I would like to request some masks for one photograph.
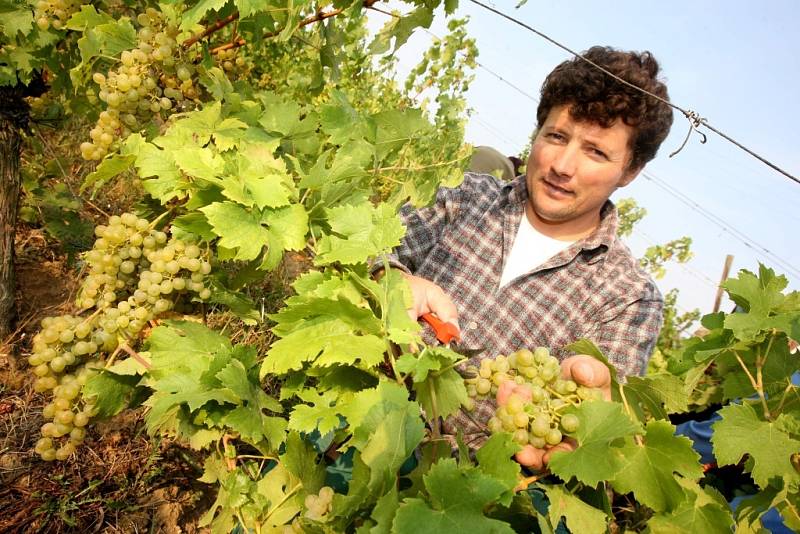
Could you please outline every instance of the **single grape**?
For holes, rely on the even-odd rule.
[[[561,428],[567,433],[573,433],[577,431],[580,425],[580,420],[576,415],[572,414],[566,414],[561,417],[561,422],[560,420]]]
[[[551,429],[545,437],[547,444],[552,445],[556,445],[562,441],[562,433],[557,429]]]

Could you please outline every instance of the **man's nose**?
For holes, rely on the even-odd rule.
[[[575,173],[578,163],[579,147],[571,143],[570,143],[561,147],[553,161],[551,167],[553,172],[559,176],[570,177]]]

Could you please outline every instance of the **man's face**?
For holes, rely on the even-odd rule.
[[[628,170],[627,165],[630,160],[631,154],[628,144],[633,129],[619,120],[607,129],[592,123],[574,121],[569,115],[568,106],[552,108],[534,141],[527,165],[526,180],[529,193],[529,202],[535,218],[548,225],[567,227],[579,233],[588,233],[598,225],[600,208],[615,190],[630,183],[638,173],[639,169]]]

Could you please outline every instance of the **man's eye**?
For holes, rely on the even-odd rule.
[[[604,159],[608,159],[605,153],[602,151],[596,148],[591,148],[590,151],[592,154],[600,158]]]
[[[547,137],[554,140],[563,140],[564,138],[565,137],[561,134],[556,132],[551,132],[545,135]]]

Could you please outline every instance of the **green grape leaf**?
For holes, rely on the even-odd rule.
[[[225,118],[216,127],[212,133],[213,140],[217,148],[223,152],[239,146],[240,141],[244,138],[247,124],[236,118]]]
[[[612,444],[620,439],[641,432],[641,427],[633,421],[624,413],[621,404],[601,401],[584,401],[573,412],[579,418],[580,426],[575,435],[579,445],[573,452],[555,452],[549,463],[551,471],[563,479],[568,481],[572,476],[590,486],[594,486],[602,480],[611,480],[618,474],[624,464],[622,449]]]
[[[140,381],[141,377],[137,375],[121,375],[108,372],[102,372],[88,379],[81,391],[84,398],[95,397],[95,406],[97,410],[97,416],[102,418],[112,416],[117,414],[127,407],[128,401],[133,393],[136,386]]]
[[[94,6],[90,4],[84,4],[80,6],[80,11],[76,12],[72,16],[67,22],[65,26],[67,29],[75,31],[85,31],[86,29],[95,27],[104,24],[113,23],[115,19],[110,15],[104,12],[98,12]]]
[[[338,320],[344,322],[353,329],[364,333],[379,334],[381,324],[370,309],[359,306],[342,296],[336,299],[328,298],[318,298],[311,296],[293,298],[288,301],[286,306],[277,313],[269,315],[269,318],[277,322],[274,332],[280,336],[290,334],[298,327],[302,328],[304,323],[315,317],[323,317],[329,320]]]
[[[189,30],[196,24],[202,20],[209,11],[219,11],[229,0],[199,0],[182,14],[181,21],[181,30]]]
[[[80,187],[80,191],[82,192],[91,187],[95,192],[104,185],[112,178],[129,169],[137,158],[133,154],[124,155],[116,153],[103,159],[93,172],[88,175]]]
[[[484,475],[478,468],[459,468],[454,459],[449,458],[436,463],[423,478],[429,497],[429,502],[419,498],[406,498],[397,511],[393,525],[393,532],[413,532],[417,534],[438,534],[444,532],[467,532],[477,534],[489,534],[514,533],[513,529],[506,523],[485,517],[484,511],[490,504],[497,501],[508,489],[503,483],[493,477]]]
[[[189,444],[192,449],[197,450],[201,450],[207,447],[211,444],[223,438],[224,432],[217,429],[197,429],[189,438]]]
[[[261,373],[262,377],[269,373],[282,374],[292,370],[300,370],[305,362],[312,362],[319,366],[342,364],[352,365],[359,361],[364,365],[371,367],[383,362],[386,343],[380,338],[371,334],[359,335],[354,332],[351,326],[341,320],[331,317],[320,317],[309,321],[281,339],[273,343],[262,366]]]
[[[370,257],[389,252],[400,243],[405,231],[393,209],[385,203],[375,207],[368,203],[363,203],[356,206],[348,205],[327,209],[329,223],[334,235],[323,236],[318,242],[318,255],[314,262],[319,265],[325,265],[337,262],[348,264],[366,263]]]
[[[622,450],[624,459],[622,469],[612,481],[613,488],[621,493],[633,492],[638,502],[646,505],[658,512],[675,510],[685,499],[684,492],[676,480],[675,473],[691,479],[696,479],[702,477],[702,469],[699,463],[699,456],[692,448],[692,441],[684,436],[677,436],[673,425],[665,421],[650,421],[646,426],[646,434],[644,438],[644,444],[640,446],[631,439]]]
[[[411,377],[415,383],[424,382],[427,378],[430,371],[434,371],[439,369],[443,366],[441,359],[432,354],[428,354],[426,350],[419,354],[404,354],[399,357],[396,362],[396,367],[399,372]]]
[[[408,400],[402,406],[393,405],[388,409],[383,405],[374,406],[362,421],[360,427],[354,430],[354,435],[369,433],[366,443],[360,450],[362,459],[370,468],[370,479],[368,486],[374,494],[382,494],[395,485],[398,469],[413,453],[424,437],[425,432],[418,405]]]
[[[221,237],[219,244],[236,251],[234,258],[245,261],[255,259],[261,252],[263,248],[269,241],[269,235],[267,229],[260,224],[259,216],[246,210],[237,204],[230,202],[218,202],[199,209],[205,215],[217,235]]]
[[[234,526],[234,517],[236,510],[249,500],[249,495],[254,488],[255,484],[240,468],[230,471],[219,470],[215,473],[219,488],[216,500],[205,514],[199,519],[198,526],[206,526],[213,523],[215,532],[229,532]],[[209,478],[214,477],[209,473]]]
[[[139,359],[131,357],[114,363],[111,367],[106,368],[107,371],[117,375],[131,376],[138,375],[143,375],[148,372],[148,367],[145,366],[145,362],[149,365],[149,354],[145,352],[139,352]]]
[[[287,421],[280,417],[267,416],[254,405],[240,405],[223,416],[221,422],[233,431],[239,433],[242,439],[246,440],[255,445],[265,439],[276,449],[284,440],[287,427]]]
[[[335,90],[331,92],[331,103],[326,104],[321,107],[320,120],[323,131],[330,136],[329,142],[333,144],[344,144],[357,130],[357,126],[361,123],[362,119],[357,110],[355,110],[341,91]]]
[[[414,30],[418,27],[430,28],[433,18],[433,9],[427,5],[422,5],[407,15],[401,17],[391,18],[388,20],[369,46],[369,51],[374,54],[382,54],[390,50],[390,44],[393,38],[394,42],[393,50],[395,51],[408,41]]]
[[[409,392],[397,383],[384,380],[379,383],[377,387],[360,391],[354,396],[352,400],[342,407],[342,414],[347,420],[351,428],[359,428],[370,411],[374,406],[383,405],[388,409],[405,406],[408,401]],[[365,441],[354,435],[351,445],[357,448],[363,448]]]
[[[789,331],[800,318],[800,312],[795,304],[800,298],[796,291],[787,296],[782,293],[788,283],[786,276],[776,276],[773,270],[759,264],[759,276],[742,269],[737,277],[727,280],[721,284],[727,291],[731,299],[744,310],[725,316],[724,327],[733,331],[737,338],[744,341],[756,340],[762,332],[774,329]]]
[[[204,325],[188,321],[168,321],[153,330],[148,339],[150,355],[153,366],[150,374],[157,378],[168,378],[174,371],[178,371],[182,374],[186,373],[192,379],[199,379],[212,362],[216,353],[229,353],[231,349],[230,341],[225,337],[210,329]]]
[[[241,361],[234,359],[223,369],[216,374],[216,378],[220,381],[221,385],[229,389],[242,400],[261,409],[265,409],[277,413],[281,413],[283,409],[280,403],[268,396],[262,389],[256,377],[250,377],[247,370]]]
[[[760,315],[766,315],[780,306],[785,298],[782,292],[789,283],[785,276],[776,276],[772,269],[766,268],[763,264],[759,264],[759,276],[746,270],[739,270],[738,277],[726,280],[720,285],[728,292],[730,299],[749,312]]]
[[[659,419],[666,419],[669,413],[681,413],[688,410],[689,393],[685,391],[683,381],[680,377],[666,373],[661,374],[651,374],[644,377],[629,376],[623,387],[626,399],[642,423],[647,420],[648,416]]]
[[[230,199],[250,207],[255,206],[261,209],[267,207],[274,208],[289,205],[292,191],[285,184],[284,177],[274,174],[251,176],[241,173],[237,176],[227,176],[222,179],[223,194]]]
[[[400,503],[397,487],[393,486],[390,491],[378,499],[377,503],[370,514],[370,517],[377,523],[368,530],[369,534],[391,534],[391,527]]]
[[[274,237],[270,245],[281,250],[303,250],[306,245],[306,237],[308,233],[308,215],[303,206],[298,203],[275,209],[265,209],[262,214],[261,222],[269,225],[271,233]]]
[[[135,161],[139,174],[144,180],[142,184],[146,191],[159,200],[164,203],[180,195],[182,190],[186,188],[187,184],[184,179],[174,160],[167,152],[149,143],[145,143],[140,148]],[[145,179],[153,176],[155,179]]]
[[[174,234],[176,229],[191,235],[198,236],[205,241],[211,241],[216,238],[211,226],[203,213],[195,211],[178,217],[172,220],[172,231]]]
[[[2,0],[0,3],[0,33],[13,38],[17,36],[17,34],[28,35],[33,28],[33,13],[23,3],[19,3],[8,0]]]
[[[745,454],[749,454],[753,460],[752,477],[761,488],[767,487],[772,479],[777,478],[785,484],[800,484],[800,475],[791,462],[791,456],[800,450],[800,441],[792,438],[774,423],[765,421],[759,417],[752,405],[743,403],[725,406],[718,412],[722,419],[713,424],[713,435],[711,439],[715,457],[720,465],[737,464]]]
[[[263,517],[268,519],[262,524],[268,532],[274,532],[282,530],[282,526],[289,524],[294,517],[302,510],[302,501],[297,494],[292,495],[301,485],[301,481],[279,462],[256,484],[258,494],[266,499],[269,505],[263,508]]]
[[[185,146],[181,150],[172,152],[173,158],[179,169],[189,176],[217,183],[224,170],[225,163],[223,158],[210,149],[197,146]]]
[[[244,293],[229,290],[212,280],[210,302],[221,304],[227,308],[247,325],[253,326],[259,323],[262,319],[260,311],[256,309],[253,301]]]
[[[393,110],[380,112],[372,117],[377,127],[375,141],[376,158],[381,161],[390,154],[400,148],[408,142],[422,135],[426,131],[433,127],[425,118],[420,109],[406,109],[404,110]]]
[[[593,507],[570,493],[560,486],[551,485],[544,487],[549,501],[548,516],[552,525],[558,525],[563,516],[566,521],[566,525],[570,532],[590,534],[602,534],[607,532],[607,516],[603,511]]]
[[[295,406],[290,415],[288,429],[307,433],[317,430],[323,435],[339,427],[339,414],[340,410],[336,405],[338,393],[331,391],[320,393],[309,390],[305,390],[298,393],[299,398],[310,404],[299,404]]]
[[[520,472],[520,465],[513,459],[513,455],[520,450],[520,446],[514,442],[510,433],[503,432],[492,435],[481,447],[476,453],[476,457],[481,470],[486,474],[492,476],[502,482],[508,490],[499,503],[505,506],[510,505],[514,495],[513,488],[517,483]]]
[[[679,483],[685,488],[687,499],[675,510],[668,514],[664,513],[656,513],[648,522],[649,532],[656,534],[695,534],[699,532],[713,534],[730,534],[733,525],[733,521],[730,507],[722,496],[710,486],[702,487],[696,482],[685,479],[679,479]]]
[[[297,103],[284,100],[282,96],[266,91],[259,95],[264,108],[264,112],[259,119],[259,123],[266,131],[277,133],[287,137],[303,129],[300,118],[301,109]]]
[[[415,382],[413,386],[416,393],[418,402],[431,417],[448,417],[458,412],[463,404],[467,402],[469,397],[462,377],[454,368],[441,371],[435,371],[429,374],[423,382]]]
[[[221,113],[221,103],[218,101],[206,105],[201,109],[187,113],[185,117],[173,124],[168,131],[166,136],[162,136],[161,141],[166,142],[169,137],[174,137],[178,139],[182,139],[181,144],[188,140],[197,146],[205,146],[211,139],[213,135],[222,122]],[[173,148],[181,149],[177,146]]]
[[[297,432],[292,431],[287,433],[285,451],[280,457],[280,462],[293,476],[302,481],[304,488],[311,492],[318,492],[325,482],[325,462],[320,459],[314,447]]]

